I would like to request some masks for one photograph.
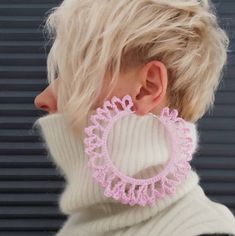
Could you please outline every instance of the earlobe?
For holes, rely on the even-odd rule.
[[[139,92],[136,97],[136,103],[135,105],[136,109],[136,113],[143,115],[149,112],[157,107],[157,105],[161,103],[164,98],[166,94],[167,83],[168,81],[167,74],[167,70],[165,66],[162,62],[158,61],[152,61],[145,65],[146,66],[142,69],[141,76],[141,85],[139,91]]]

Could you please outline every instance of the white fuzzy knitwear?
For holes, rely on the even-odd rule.
[[[92,178],[92,174],[87,165],[88,158],[84,151],[83,134],[76,135],[70,129],[62,113],[53,113],[40,118],[36,121],[40,127],[41,133],[48,149],[48,153],[54,163],[64,177],[66,182],[65,187],[58,200],[59,210],[69,216],[55,236],[169,236],[196,236],[204,233],[224,233],[235,235],[235,218],[231,211],[223,204],[213,201],[206,196],[199,183],[200,178],[196,170],[191,169],[185,180],[181,184],[177,186],[175,194],[158,200],[154,207],[144,206],[146,207],[124,205],[113,199],[105,197],[99,184]],[[144,172],[148,167],[162,165],[168,160],[169,144],[166,138],[166,132],[160,121],[149,116],[138,116],[133,114],[117,122],[109,135],[108,142],[108,148],[110,156],[113,162],[124,174],[132,176],[140,171]],[[197,151],[199,138],[196,123],[187,122],[193,140],[194,148],[194,153]],[[152,176],[154,173],[144,173]]]

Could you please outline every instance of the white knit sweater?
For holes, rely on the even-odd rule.
[[[235,234],[235,219],[232,213],[226,206],[214,201],[210,200],[205,194],[199,183],[200,178],[196,171],[192,169],[189,173],[185,181],[176,188],[176,192],[172,197],[168,196],[158,201],[154,207],[144,206],[146,207],[124,205],[110,198],[105,197],[100,186],[95,182],[87,165],[88,158],[84,151],[83,134],[76,135],[71,131],[63,114],[55,113],[40,118],[36,122],[41,128],[41,134],[46,142],[46,146],[49,154],[56,166],[64,177],[66,181],[65,188],[58,200],[59,207],[62,213],[68,215],[68,219],[56,235],[57,236],[130,236],[196,236],[205,233],[220,233]],[[118,122],[113,128],[108,139],[108,148],[110,157],[117,167],[125,174],[130,176],[151,166],[157,166],[165,163],[168,159],[169,146],[166,137],[166,132],[164,128],[157,119],[153,119],[148,116],[144,116],[130,115],[129,117]],[[195,123],[187,122],[193,140],[195,153],[198,147],[198,135],[197,128]]]

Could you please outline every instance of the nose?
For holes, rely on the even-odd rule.
[[[52,85],[48,85],[43,91],[36,96],[34,100],[34,104],[37,109],[45,111],[49,113],[53,113],[57,112],[57,101],[56,96],[53,92],[51,86]]]

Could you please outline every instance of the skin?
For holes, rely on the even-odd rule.
[[[156,114],[160,114],[160,112],[167,103],[166,93],[168,81],[167,70],[165,66],[162,62],[158,61],[152,61],[146,64],[132,69],[127,72],[121,74],[117,84],[113,92],[110,97],[114,96],[121,97],[125,96],[126,94],[130,94],[132,98],[134,105],[134,109],[138,115],[144,115],[149,112],[153,112]],[[36,108],[40,110],[44,110],[50,114],[57,112],[57,89],[59,85],[59,77],[52,83],[55,83],[55,90],[53,90],[51,84],[47,86],[44,90],[35,97],[34,103]],[[105,95],[109,87],[104,87],[101,92],[99,102],[97,102],[97,107],[102,105],[104,95]]]

